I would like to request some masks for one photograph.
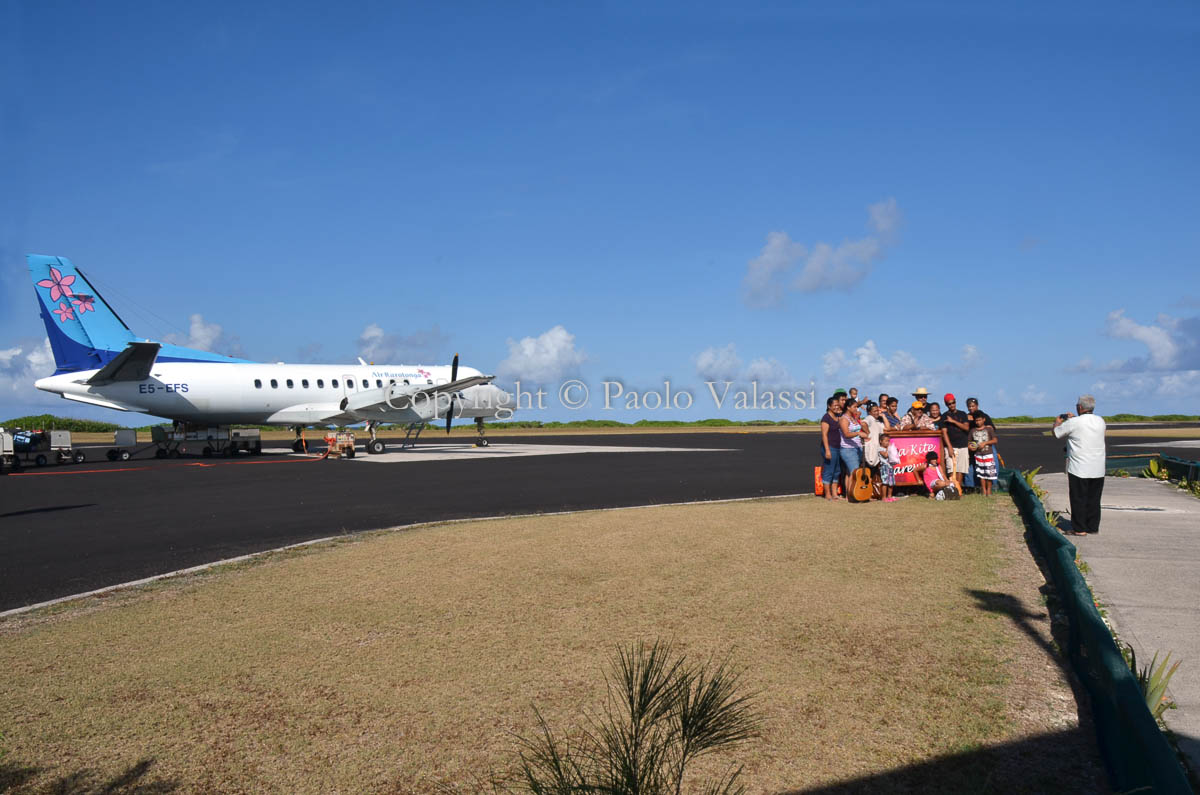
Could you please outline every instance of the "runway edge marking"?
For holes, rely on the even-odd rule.
[[[325,537],[297,543],[203,564],[122,583],[0,612],[0,619],[11,617],[68,602],[141,586],[161,580],[193,574],[222,566],[251,560],[275,553],[336,541],[371,532],[386,532],[471,522],[479,522],[547,516],[559,516],[585,513],[604,512],[697,505],[707,505],[750,501],[815,496],[809,493],[793,493],[788,494],[709,500],[697,500],[680,502],[584,509],[437,520]]]

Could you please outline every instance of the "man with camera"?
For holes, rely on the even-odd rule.
[[[1102,494],[1105,474],[1105,420],[1094,413],[1094,399],[1090,394],[1079,397],[1076,407],[1078,416],[1068,412],[1057,416],[1053,429],[1057,439],[1066,439],[1067,465],[1072,531],[1073,536],[1099,532]]]

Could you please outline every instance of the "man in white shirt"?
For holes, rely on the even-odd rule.
[[[1099,532],[1102,495],[1105,471],[1105,420],[1094,413],[1094,398],[1090,395],[1082,395],[1076,406],[1079,416],[1068,413],[1056,418],[1053,431],[1056,437],[1067,441],[1067,466],[1071,519],[1075,536]]]

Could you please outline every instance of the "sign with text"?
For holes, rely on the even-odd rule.
[[[945,466],[942,437],[940,431],[892,431],[891,436],[900,456],[900,464],[895,470],[895,486],[914,486],[923,484],[922,478],[917,470],[918,466],[925,463],[926,454],[931,451],[937,453],[940,462]]]

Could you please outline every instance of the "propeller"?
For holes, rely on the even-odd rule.
[[[455,393],[451,392],[449,407],[446,417],[446,434],[450,433],[454,411]],[[451,368],[451,382],[457,381],[457,375],[459,360],[459,356],[457,352],[453,358]]]

